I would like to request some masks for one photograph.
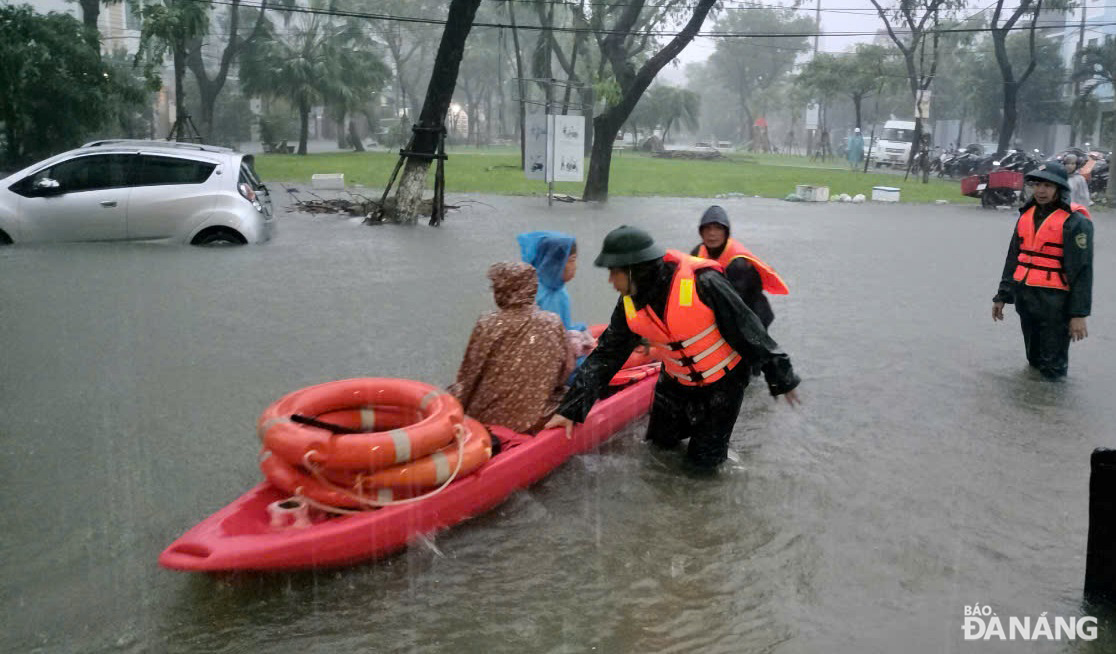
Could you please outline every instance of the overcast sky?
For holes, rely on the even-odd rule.
[[[875,9],[868,0],[820,0],[822,33],[867,32],[874,34],[877,29],[883,29],[883,24],[875,13]],[[661,76],[671,83],[680,84],[684,81],[683,69],[687,63],[706,60],[715,48],[715,39],[699,37],[692,41],[679,57],[679,65],[676,69],[670,66],[664,69]],[[872,40],[872,36],[845,36],[834,35],[820,37],[819,50],[826,52],[841,52],[858,42],[868,42]],[[814,18],[818,0],[807,0],[801,15]],[[713,22],[708,19],[702,31],[710,31]],[[740,4],[731,1],[730,6]]]

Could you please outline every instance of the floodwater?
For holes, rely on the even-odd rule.
[[[623,222],[644,226],[667,246],[689,249],[696,241],[696,222],[709,200],[616,199],[605,208],[560,204],[548,209],[544,198],[470,197],[442,228],[366,227],[345,217],[283,214],[277,239],[264,246],[216,250],[144,244],[84,244],[0,249],[0,492],[0,652],[771,652],[775,653],[950,652],[1110,652],[1116,650],[1111,615],[1081,601],[1088,522],[1089,455],[1094,447],[1113,445],[1116,420],[1116,286],[1108,282],[1116,254],[1106,243],[1112,214],[1097,215],[1097,281],[1089,339],[1072,347],[1069,381],[1045,383],[1027,370],[1016,316],[994,325],[989,311],[1014,214],[944,206],[810,205],[759,199],[723,200],[739,237],[783,274],[793,293],[772,301],[777,316],[771,330],[803,377],[800,408],[773,402],[761,384],[750,388],[732,442],[733,458],[713,480],[688,477],[675,454],[652,451],[642,442],[643,421],[490,512],[383,561],[329,571],[212,577],[160,569],[155,558],[175,537],[258,482],[255,418],[270,402],[299,387],[352,376],[391,376],[450,383],[476,316],[492,307],[484,270],[495,260],[518,258],[513,234],[530,229],[563,229],[580,238],[582,266],[570,288],[576,320],[605,322],[616,299],[603,272],[590,266],[605,232]],[[963,612],[974,604],[990,606],[1000,618],[1098,617],[1096,641],[964,641]]]

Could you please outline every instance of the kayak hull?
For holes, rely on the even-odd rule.
[[[647,413],[653,400],[657,371],[648,370],[648,375],[596,404],[584,423],[576,425],[571,439],[560,429],[546,430],[533,437],[517,439],[520,443],[497,455],[472,474],[455,481],[436,494],[422,500],[344,516],[319,517],[308,527],[271,527],[267,507],[274,502],[286,499],[289,495],[265,481],[183,534],[161,553],[158,564],[171,569],[206,572],[305,569],[335,567],[380,558],[401,549],[421,535],[444,529],[487,511],[504,501],[509,495],[538,481],[575,454],[593,449],[634,420]]]

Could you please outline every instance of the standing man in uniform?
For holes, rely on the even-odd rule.
[[[608,326],[598,339],[598,345],[576,372],[570,388],[546,428],[565,427],[568,434],[575,422],[582,422],[608,383],[643,338],[659,351],[663,364],[657,383],[646,438],[659,447],[674,448],[688,437],[687,460],[698,469],[712,471],[727,458],[729,442],[753,363],[761,366],[772,396],[783,395],[791,406],[799,402],[795,389],[801,381],[794,372],[789,358],[771,338],[755,314],[745,306],[716,263],[657,246],[650,235],[636,227],[622,226],[608,233],[594,265],[609,269],[609,281],[620,295]]]
[[[691,255],[716,261],[722,266],[726,277],[745,303],[760,319],[766,329],[774,321],[774,314],[764,291],[778,295],[785,295],[789,293],[787,286],[774,270],[737,241],[730,237],[731,227],[726,211],[718,205],[712,205],[703,214],[699,223],[699,233],[703,242],[691,250]]]
[[[1023,207],[1009,246],[998,291],[993,299],[992,315],[995,322],[1003,319],[1003,308],[1006,303],[1014,303],[1020,318],[1028,362],[1047,379],[1056,380],[1067,375],[1069,343],[1087,338],[1086,317],[1090,314],[1093,271],[1093,225],[1080,205],[1071,205],[1066,169],[1059,163],[1050,160],[1027,174],[1026,181],[1034,183],[1034,195]]]

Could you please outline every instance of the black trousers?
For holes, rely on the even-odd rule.
[[[672,449],[688,438],[686,455],[689,462],[700,469],[713,469],[725,461],[733,428],[738,417],[744,393],[749,381],[751,366],[742,361],[723,378],[708,386],[697,387],[681,385],[662,372],[656,387],[646,438],[659,447]]]
[[[1020,285],[1016,293],[1015,304],[1020,320],[1028,363],[1046,377],[1055,378],[1066,376],[1068,369],[1068,356],[1070,343],[1069,328],[1069,317],[1066,311],[1067,293],[1063,291],[1030,287]]]

